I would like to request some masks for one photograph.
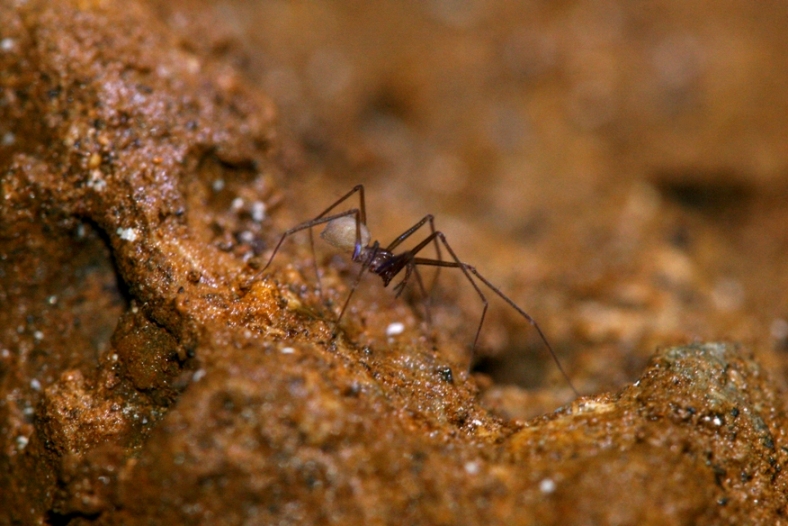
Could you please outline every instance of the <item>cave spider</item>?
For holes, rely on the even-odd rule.
[[[366,209],[363,185],[359,184],[324,210],[321,214],[284,232],[275,247],[261,274],[267,270],[286,238],[302,230],[309,230],[311,247],[314,252],[312,228],[322,224],[327,224],[320,236],[331,245],[352,255],[352,260],[361,264],[361,268],[335,322],[338,326],[365,271],[377,274],[382,280],[385,288],[400,272],[405,271],[404,278],[393,288],[399,298],[411,276],[415,276],[420,291],[424,297],[428,297],[417,266],[428,266],[440,268],[459,268],[475,290],[484,305],[471,350],[471,364],[489,304],[475,277],[515,310],[534,328],[575,395],[579,395],[546,337],[536,321],[512,300],[477,271],[475,267],[461,261],[448,243],[444,234],[434,228],[434,216],[429,213],[383,248],[377,240],[371,243],[371,236],[366,224]],[[404,241],[425,225],[429,224],[430,234],[411,249],[395,254],[394,250]],[[328,215],[331,211],[356,194],[359,198],[359,206],[339,213]],[[438,259],[417,257],[418,253],[432,242],[435,247]],[[441,256],[441,243],[451,257],[450,261],[443,260]],[[315,268],[319,284],[319,274],[316,261]]]

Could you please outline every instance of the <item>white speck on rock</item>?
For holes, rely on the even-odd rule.
[[[398,335],[403,333],[405,328],[403,323],[399,322],[390,323],[386,329],[386,334],[388,337]]]
[[[103,174],[100,170],[96,169],[91,171],[89,178],[87,182],[87,186],[97,191],[102,191],[106,188],[107,184],[103,176]]]
[[[542,493],[546,494],[550,494],[554,492],[556,488],[556,484],[551,478],[547,478],[542,480],[539,484],[539,488]]]
[[[266,206],[264,202],[260,201],[254,201],[251,206],[251,216],[253,221],[257,223],[261,222],[265,219],[266,213]]]
[[[295,349],[291,347],[285,347],[280,350],[280,352],[283,354],[293,354],[295,353]]]
[[[117,233],[121,239],[132,242],[136,241],[137,237],[138,237],[138,233],[137,229],[133,228],[118,228]]]
[[[478,473],[480,468],[478,462],[477,462],[472,461],[470,462],[465,463],[464,468],[467,474],[474,475]]]

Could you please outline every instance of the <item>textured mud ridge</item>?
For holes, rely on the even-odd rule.
[[[304,281],[312,267],[305,251],[287,249],[269,277],[253,280],[276,235],[266,219],[281,201],[278,184],[286,184],[270,102],[252,89],[224,62],[220,50],[186,47],[145,5],[112,2],[63,4],[30,2],[0,7],[3,144],[0,148],[0,304],[0,523],[7,524],[708,524],[781,523],[786,507],[786,423],[782,400],[747,348],[724,344],[702,344],[658,351],[638,382],[615,393],[583,398],[548,416],[521,423],[497,418],[478,402],[479,386],[451,356],[415,327],[416,312],[401,301],[393,306],[362,294],[334,340],[329,305],[346,294],[345,282],[328,269],[324,303]],[[391,320],[406,320],[407,331],[393,342],[377,337]]]

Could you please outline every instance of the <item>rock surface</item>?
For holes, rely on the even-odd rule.
[[[280,231],[269,220],[270,213],[286,219],[310,217],[280,206],[285,192],[311,187],[300,195],[315,209],[330,205],[329,192],[303,182],[307,169],[292,138],[280,138],[273,102],[249,85],[235,65],[236,53],[210,30],[200,42],[156,4],[117,2],[9,2],[0,7],[0,524],[780,524],[786,513],[787,424],[775,357],[764,353],[771,366],[768,374],[747,346],[715,342],[669,347],[656,353],[639,372],[639,381],[595,396],[581,397],[546,416],[523,418],[521,405],[540,395],[517,387],[503,392],[488,376],[468,373],[464,325],[475,327],[478,305],[453,310],[439,297],[433,328],[421,325],[419,302],[394,301],[375,284],[363,283],[338,331],[332,322],[354,276],[353,268],[332,261],[322,271],[322,298],[314,282],[308,245],[290,240],[265,276],[260,271]],[[579,340],[600,344],[596,362],[578,351],[572,355],[583,392],[595,387],[592,369],[611,339],[631,337],[630,342],[649,343],[666,326],[672,331],[681,312],[676,297],[706,293],[685,271],[684,258],[660,245],[641,255],[644,264],[627,277],[659,274],[670,284],[658,292],[636,287],[614,289],[609,307],[589,300],[605,280],[588,283],[577,295],[585,300],[556,302],[571,314],[545,325],[565,343],[574,332]],[[493,337],[523,330],[512,317],[492,322]],[[565,384],[544,395],[551,410],[570,395]],[[385,335],[392,322],[404,323],[401,335]],[[455,319],[456,334],[441,331],[443,321]]]

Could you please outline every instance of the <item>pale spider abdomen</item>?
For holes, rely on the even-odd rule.
[[[357,219],[353,216],[346,216],[331,220],[320,235],[327,242],[333,246],[348,252],[354,252],[356,243],[356,229]],[[368,228],[363,224],[359,222],[361,247],[367,247],[371,238]]]

